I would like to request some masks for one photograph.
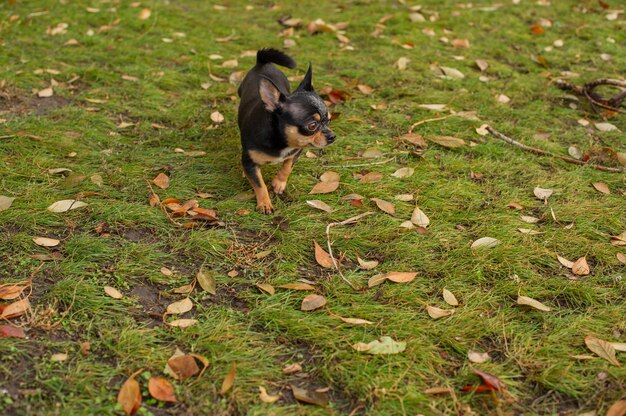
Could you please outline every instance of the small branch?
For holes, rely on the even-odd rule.
[[[625,168],[608,167],[603,165],[590,164],[586,162],[568,157],[552,153],[548,151],[523,144],[501,133],[489,126],[486,126],[487,131],[497,138],[517,147],[529,152],[544,156],[548,156],[562,160],[566,162],[583,166],[587,166],[597,170],[608,172],[616,172],[620,173],[626,171]]]
[[[449,115],[436,118],[427,119],[419,121],[411,125],[408,131],[409,134],[413,132],[414,128],[422,124],[424,124],[430,122],[438,121],[446,119],[450,117],[454,116],[454,114],[449,114]]]
[[[626,88],[626,82],[624,81],[603,78],[588,82],[581,87],[567,81],[559,79],[555,80],[555,85],[560,89],[566,91],[570,91],[578,95],[583,96],[587,99],[595,110],[595,106],[611,111],[626,114],[626,111],[619,108],[626,98],[626,91],[622,91],[611,99],[606,99],[599,94],[595,93],[594,89],[599,86],[606,85],[618,88]]]
[[[359,290],[344,276],[339,268],[332,251],[330,236],[330,228],[334,226],[338,226],[350,224],[354,223],[360,219],[366,216],[374,214],[374,212],[369,211],[359,215],[345,220],[341,222],[329,223],[326,228],[327,242],[328,251],[334,266],[337,271],[342,279],[354,290]]]

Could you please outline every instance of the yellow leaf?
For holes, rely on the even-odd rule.
[[[190,298],[185,298],[179,301],[174,302],[167,306],[167,314],[183,314],[189,311],[193,308],[193,303]]]
[[[280,396],[281,395],[273,396],[269,395],[264,387],[260,386],[259,387],[259,397],[262,402],[267,403],[273,403],[278,400],[279,400]]]
[[[104,290],[106,294],[112,298],[116,299],[120,299],[124,297],[123,296],[122,293],[117,290],[116,288],[109,286],[104,286]]]
[[[608,361],[612,364],[616,366],[622,366],[617,360],[615,356],[615,349],[612,344],[608,342],[594,337],[590,335],[585,337],[584,341],[587,347],[593,352],[602,358]]]
[[[203,289],[212,295],[216,295],[216,282],[212,274],[206,274],[201,268],[198,272],[196,277],[198,282]]]
[[[229,372],[225,378],[222,384],[220,392],[222,394],[224,394],[230,390],[234,384],[235,379],[236,367],[235,362],[232,362],[231,368]]]
[[[523,305],[530,306],[534,308],[539,310],[548,312],[551,311],[551,308],[536,300],[529,297],[523,296],[518,296],[517,302],[519,305]]]
[[[442,294],[443,292],[443,297],[445,302],[452,306],[458,306],[459,304],[458,300],[457,299],[453,293],[448,290],[444,288]]]

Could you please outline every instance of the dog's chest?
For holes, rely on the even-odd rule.
[[[281,163],[290,158],[294,157],[298,149],[288,147],[283,149],[278,156],[274,156],[260,151],[254,150],[250,150],[249,153],[250,157],[256,164],[261,165],[273,163]]]

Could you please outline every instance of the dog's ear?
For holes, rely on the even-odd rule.
[[[313,86],[312,85],[312,66],[310,63],[306,75],[297,88],[296,91],[304,91],[313,92],[314,90]]]
[[[268,111],[272,112],[279,108],[282,102],[285,100],[285,97],[278,89],[273,82],[266,78],[261,78],[259,84],[259,92],[261,99],[264,103],[265,107]]]

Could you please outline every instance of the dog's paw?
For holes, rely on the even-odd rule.
[[[285,190],[288,182],[279,180],[276,177],[272,182],[272,186],[274,193],[279,195],[283,193]]]
[[[268,201],[259,201],[257,204],[257,210],[262,213],[268,215],[273,213],[274,211],[271,201],[267,200]]]

